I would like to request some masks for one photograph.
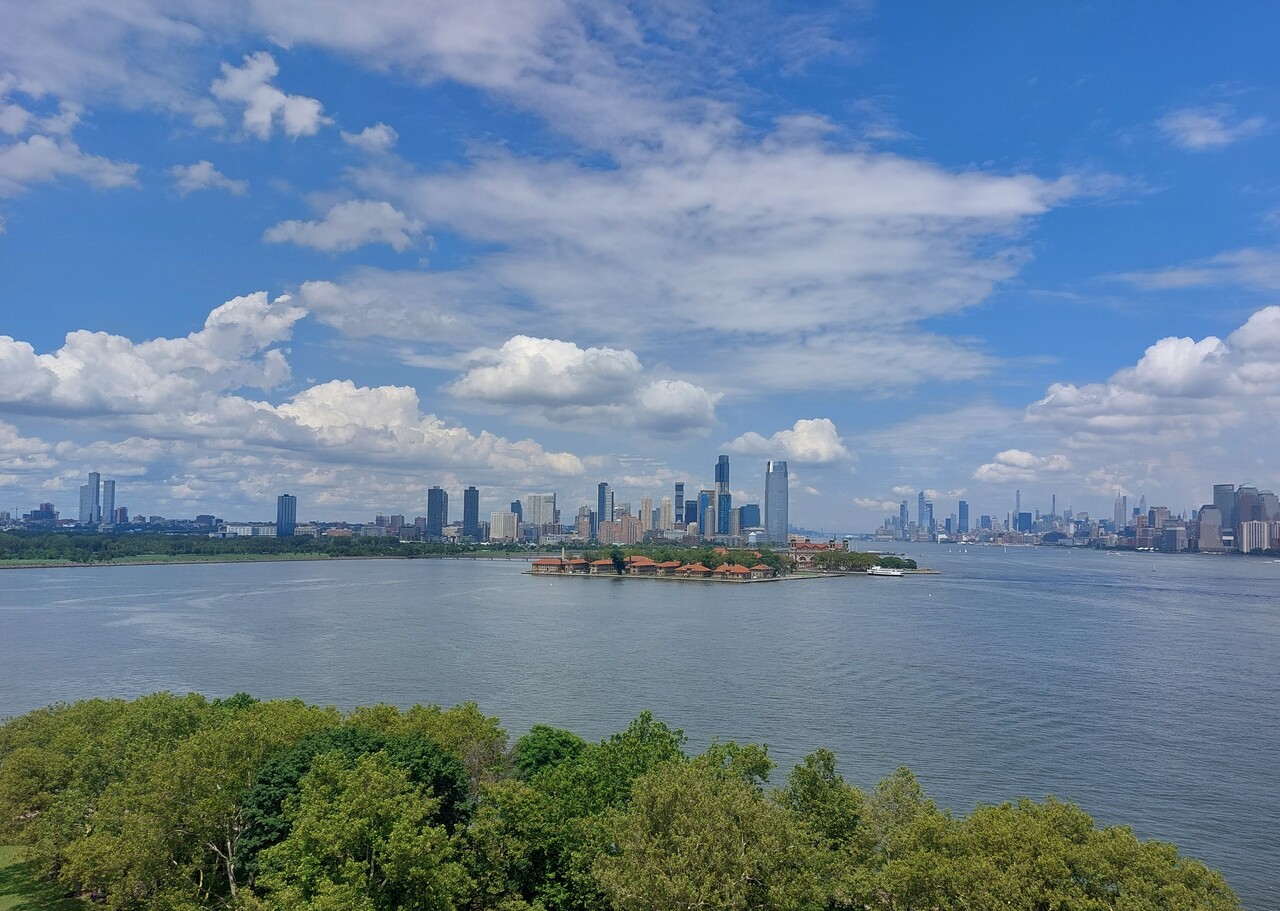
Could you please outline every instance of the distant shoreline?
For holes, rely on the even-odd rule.
[[[496,561],[501,562],[528,562],[532,557],[520,556],[502,556],[483,554],[427,554],[410,556],[392,555],[352,555],[300,554],[292,556],[247,554],[243,555],[228,555],[173,557],[158,556],[141,559],[120,559],[92,562],[24,560],[14,561],[0,561],[0,570],[86,568],[183,564],[287,563],[331,561],[402,560],[444,559]]]

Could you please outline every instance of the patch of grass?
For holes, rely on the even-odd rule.
[[[38,878],[28,866],[20,860],[18,848],[11,846],[0,846],[0,911],[86,911],[89,905],[67,896],[62,888]]]

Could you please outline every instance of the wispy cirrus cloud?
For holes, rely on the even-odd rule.
[[[1166,139],[1179,148],[1198,152],[1222,148],[1259,135],[1269,127],[1267,119],[1260,115],[1240,117],[1229,104],[1217,104],[1209,106],[1181,108],[1170,112],[1157,121],[1157,128]]]

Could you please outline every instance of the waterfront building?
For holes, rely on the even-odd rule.
[[[282,494],[277,499],[276,536],[281,537],[290,537],[294,535],[296,524],[296,509],[297,501],[296,497],[289,494]]]
[[[772,544],[785,544],[789,527],[789,482],[787,462],[783,460],[771,460],[766,462],[763,521],[766,542]]]
[[[1198,548],[1201,552],[1215,553],[1223,551],[1222,534],[1223,525],[1221,512],[1218,507],[1211,504],[1205,504],[1200,508],[1198,516]]]
[[[1248,554],[1255,550],[1268,549],[1270,542],[1269,523],[1258,520],[1241,521],[1239,526],[1238,549],[1243,553]]]
[[[462,536],[474,540],[479,540],[480,536],[479,503],[479,491],[475,486],[469,486],[464,492]]]
[[[443,536],[445,526],[449,525],[448,516],[448,492],[437,486],[433,486],[428,490],[427,501],[427,514],[424,532],[428,540],[437,540]]]

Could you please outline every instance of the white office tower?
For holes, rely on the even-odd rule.
[[[789,498],[787,461],[767,461],[765,478],[764,511],[765,539],[768,544],[786,545],[789,526]]]

